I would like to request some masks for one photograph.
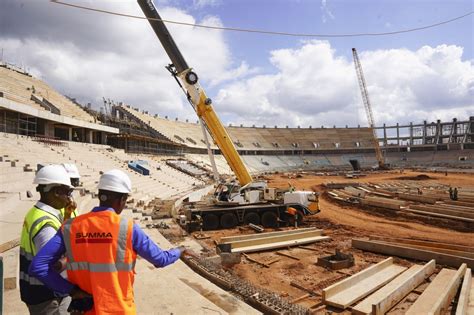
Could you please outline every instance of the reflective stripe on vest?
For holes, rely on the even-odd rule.
[[[22,271],[20,271],[20,279],[25,281],[29,283],[31,285],[38,285],[43,286],[44,284],[36,278],[29,275],[30,274],[25,273]]]
[[[71,225],[74,219],[74,218],[65,221],[63,235],[68,261],[65,268],[72,271],[83,270],[88,270],[91,272],[105,272],[128,271],[132,271],[135,265],[135,260],[131,263],[125,263],[125,255],[127,244],[128,220],[124,218],[120,218],[119,234],[118,235],[117,242],[116,263],[98,263],[80,262],[76,262],[73,257],[71,241],[70,237]]]

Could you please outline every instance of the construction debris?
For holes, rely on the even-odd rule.
[[[323,257],[319,257],[316,263],[316,265],[333,270],[337,270],[347,268],[354,266],[354,258],[352,254],[345,254],[336,249],[336,251],[335,255],[332,255]]]

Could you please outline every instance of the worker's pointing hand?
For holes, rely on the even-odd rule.
[[[199,259],[199,256],[193,251],[189,249],[184,246],[179,246],[178,249],[179,249],[181,253],[180,257],[183,258],[192,258]]]

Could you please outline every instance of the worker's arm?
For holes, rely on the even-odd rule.
[[[48,241],[54,237],[57,231],[55,228],[49,225],[45,225],[34,237],[33,239],[36,249],[37,253],[38,252],[48,243]],[[66,264],[66,260],[65,258],[61,258],[56,262],[54,266],[54,270],[58,272],[63,272],[61,271],[65,270]]]
[[[57,232],[41,249],[33,259],[29,269],[29,274],[35,277],[42,282],[48,287],[54,291],[65,294],[70,294],[74,286],[74,285],[62,277],[54,268],[57,261],[64,255],[66,251],[61,230],[58,230]]]
[[[150,239],[137,224],[133,224],[133,229],[132,240],[133,248],[137,254],[152,264],[156,267],[164,267],[173,263],[179,259],[182,250],[178,248],[167,250],[163,250],[159,248],[157,244]]]

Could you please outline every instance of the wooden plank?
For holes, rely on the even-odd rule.
[[[0,253],[2,253],[15,247],[20,245],[20,238],[18,238],[4,243],[0,245]]]
[[[320,250],[318,249],[305,246],[299,246],[297,247],[303,249],[307,250],[319,252]]]
[[[290,281],[290,285],[299,289],[308,293],[312,295],[321,295],[316,292],[297,283],[298,282]]]
[[[355,306],[352,310],[353,313],[358,314],[384,314],[414,289],[419,285],[435,271],[436,264],[434,260],[432,260],[424,266],[419,265],[415,265],[410,268],[401,274],[386,285],[371,295]]]
[[[275,253],[275,254],[287,257],[292,259],[297,260],[298,260],[299,262],[300,258],[294,256],[278,251],[276,252]]]
[[[307,293],[290,301],[290,303],[295,303],[305,299],[311,296],[311,294],[309,293]]]
[[[253,258],[252,258],[248,255],[244,253],[243,252],[244,257],[250,261],[257,264],[262,266],[266,268],[270,268],[270,266],[266,263],[264,263]]]
[[[415,302],[407,311],[405,315],[434,314],[442,314],[446,311],[455,295],[460,284],[461,279],[466,270],[466,264],[464,264],[457,270],[442,269],[436,277]]]
[[[377,253],[413,259],[427,261],[435,259],[438,264],[440,264],[458,268],[461,264],[466,263],[470,269],[474,268],[474,259],[446,254],[426,250],[411,248],[402,245],[398,245],[375,241],[371,241],[355,239],[352,239],[352,247],[359,249]]]
[[[326,305],[331,305],[343,309],[363,298],[384,285],[408,268],[399,266],[393,264],[393,258],[390,257],[350,277],[328,287],[323,290],[323,300]]]
[[[467,314],[470,294],[471,294],[472,278],[471,268],[467,268],[463,278],[463,281],[460,294],[458,300],[456,311],[455,315],[463,315]]]

